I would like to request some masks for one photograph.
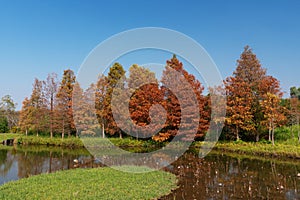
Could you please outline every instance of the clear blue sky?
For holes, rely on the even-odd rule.
[[[61,75],[64,69],[69,68],[73,69],[76,73],[87,54],[100,42],[115,34],[129,29],[149,26],[170,28],[181,32],[193,38],[205,48],[218,66],[223,77],[231,75],[236,66],[236,61],[246,44],[250,45],[261,61],[263,67],[267,68],[269,74],[274,76],[280,80],[284,91],[288,92],[290,86],[300,86],[300,1],[291,1],[287,0],[277,1],[243,1],[233,0],[181,1],[153,0],[147,1],[123,0],[117,1],[109,0],[105,1],[77,0],[68,1],[58,0],[31,1],[13,0],[0,0],[0,65],[1,69],[0,86],[0,96],[10,94],[20,107],[23,99],[31,93],[34,78],[45,79],[48,73],[55,72]]]

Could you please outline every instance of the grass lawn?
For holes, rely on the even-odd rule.
[[[50,174],[43,174],[7,183],[1,186],[0,187],[0,199],[26,199],[30,200],[37,199],[118,199],[155,199],[170,193],[172,189],[177,188],[175,175],[162,171],[155,171],[147,173],[128,173],[105,167],[106,168],[80,169],[61,171]],[[126,170],[143,172],[149,170],[147,167],[123,166]]]

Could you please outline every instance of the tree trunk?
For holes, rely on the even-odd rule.
[[[259,133],[257,131],[256,138],[256,142],[259,142]]]
[[[28,131],[27,127],[25,132],[26,136],[28,135]]]
[[[122,139],[122,134],[120,130],[119,134],[119,138]]]
[[[298,136],[298,140],[300,144],[300,135],[299,122],[299,115],[297,115],[297,126]]]
[[[50,118],[51,116],[50,123],[50,138],[54,137],[53,136],[53,99],[54,99],[52,94],[50,102]]]
[[[269,141],[271,141],[271,133],[272,131],[271,126],[271,122],[269,122]]]
[[[65,130],[64,125],[65,127],[64,123],[64,119],[63,118],[63,122],[62,133],[62,139],[64,139],[64,132]]]
[[[272,118],[272,145],[275,145],[274,136],[274,132],[275,132],[273,120]]]
[[[240,140],[239,135],[239,131],[237,126],[236,129],[236,141],[239,141]]]
[[[272,131],[272,145],[274,146],[275,145],[274,136],[274,128]]]
[[[105,128],[103,123],[102,125],[102,138],[105,138],[105,133],[104,128]]]

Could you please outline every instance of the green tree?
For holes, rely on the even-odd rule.
[[[8,122],[6,117],[4,116],[0,116],[0,133],[4,133],[8,132],[9,128],[8,127]]]
[[[294,86],[290,88],[290,97],[293,98],[298,98],[300,101],[300,88],[297,88]]]
[[[17,126],[18,122],[18,117],[17,113],[15,109],[17,104],[15,103],[10,95],[5,95],[5,96],[1,98],[0,107],[0,115],[7,118],[8,128],[10,131],[13,127]]]

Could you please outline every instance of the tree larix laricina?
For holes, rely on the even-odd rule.
[[[47,107],[45,99],[44,88],[44,81],[41,81],[37,79],[35,79],[33,86],[32,94],[31,95],[29,99],[27,97],[23,102],[23,104],[22,109],[20,113],[20,122],[21,130],[25,130],[27,135],[29,130],[36,133],[37,137],[39,134],[39,132],[44,131],[47,127],[49,123],[47,113]]]
[[[251,94],[251,89],[247,83],[243,81],[233,77],[228,77],[225,82],[226,87],[227,103],[227,113],[225,121],[227,125],[231,128],[232,132],[235,134],[236,140],[240,140],[240,135],[239,135],[241,130],[248,131],[254,130],[253,120],[253,116],[251,112],[251,105],[253,101]]]
[[[266,127],[268,127],[269,133],[269,140],[272,141],[273,146],[275,141],[274,137],[275,133],[275,128],[279,126],[285,121],[285,117],[283,113],[283,109],[280,105],[281,94],[276,94],[268,92],[269,93],[264,94],[264,98],[260,103],[262,107],[262,110],[264,114],[265,119],[263,122]]]
[[[105,135],[105,127],[107,126],[106,113],[107,110],[106,110],[108,102],[106,100],[107,90],[108,84],[107,79],[104,75],[100,75],[97,82],[96,86],[95,97],[95,106],[97,118],[102,130],[102,136],[104,139]]]
[[[291,129],[292,136],[294,137],[293,129],[293,125],[298,125],[296,126],[297,130],[297,134],[299,143],[300,143],[300,126],[299,128],[300,120],[300,88],[292,87],[290,89],[290,97],[289,101],[290,105],[290,111],[289,115],[290,119]]]
[[[202,94],[204,88],[201,84],[193,75],[188,73],[183,67],[183,64],[179,61],[175,55],[174,55],[172,59],[168,60],[161,81],[163,85],[162,85],[161,89],[164,95],[164,100],[163,105],[167,112],[167,121],[165,126],[162,132],[168,137],[174,137],[178,132],[179,127],[185,130],[182,136],[182,140],[187,140],[191,138],[199,137],[203,137],[208,128],[209,118],[209,109],[204,107],[207,105],[207,99]],[[165,87],[166,84],[172,84],[173,88],[176,88],[177,92],[182,98],[184,105],[180,105],[179,99],[176,96],[168,87]],[[188,84],[184,84],[180,82],[179,77],[170,76],[173,70],[180,73],[182,80],[186,80]],[[187,116],[188,120],[182,121],[182,114],[184,108],[186,113],[190,113],[190,116]],[[198,116],[194,115],[194,111],[193,104],[196,104],[196,110],[198,110]],[[191,92],[195,95],[196,99],[192,99],[191,95],[187,92]],[[198,127],[196,132],[194,132],[193,126],[195,123]],[[177,80],[173,78],[178,78]]]
[[[150,114],[150,108],[156,104],[162,104],[163,96],[160,90],[157,79],[155,78],[155,74],[148,69],[134,64],[129,69],[130,74],[128,80],[128,86],[130,91],[131,89],[133,94],[131,97],[129,102],[129,106],[130,116],[134,124],[143,127],[151,123]],[[136,133],[136,138],[138,139],[140,134],[145,138],[153,135],[144,135],[147,133],[141,133]]]
[[[99,121],[97,120],[95,110],[96,106],[95,105],[95,98],[96,84],[91,84],[84,92],[83,90],[78,82],[77,81],[74,85],[73,90],[73,107],[74,121],[76,125],[76,136],[94,136],[99,135],[100,129]]]
[[[51,138],[53,137],[53,133],[54,127],[53,129],[54,123],[54,114],[55,98],[58,88],[58,81],[57,74],[53,73],[50,74],[49,73],[45,82],[45,93],[47,104],[47,105],[49,112],[49,118],[50,116],[49,123],[49,128],[50,136]]]
[[[225,82],[228,95],[227,124],[231,125],[234,123],[238,124],[233,120],[236,116],[235,113],[243,113],[235,109],[245,109],[247,112],[245,116],[246,120],[242,120],[244,125],[246,123],[247,125],[244,129],[245,137],[249,139],[250,138],[255,137],[258,142],[260,134],[264,130],[263,121],[265,120],[265,116],[262,110],[262,105],[260,102],[265,98],[267,93],[278,94],[280,90],[279,84],[275,78],[266,75],[266,70],[262,68],[260,63],[256,56],[252,51],[252,49],[248,46],[246,46],[237,63],[237,67],[232,77],[227,78]],[[239,105],[239,102],[243,102],[243,106]],[[241,87],[241,91],[239,91],[238,87]],[[242,97],[240,93],[244,93]],[[238,101],[234,102],[236,98]]]
[[[110,69],[107,76],[107,90],[105,98],[105,102],[106,108],[105,108],[106,128],[106,132],[110,134],[110,135],[119,134],[119,137],[122,138],[122,132],[120,128],[117,125],[113,118],[113,116],[111,108],[111,104],[112,96],[114,89],[117,85],[120,80],[125,76],[125,71],[122,65],[118,63],[114,63],[112,67]],[[125,86],[125,81],[124,84]]]
[[[75,83],[75,76],[73,71],[69,69],[64,71],[61,83],[60,84],[58,91],[56,95],[56,103],[57,103],[55,112],[56,114],[55,118],[56,124],[57,132],[61,132],[62,136],[63,139],[66,132],[70,138],[71,134],[76,132],[75,130],[75,126],[73,118],[72,99],[73,88]]]
[[[20,117],[19,124],[21,131],[24,131],[27,137],[29,130],[30,130],[32,125],[31,124],[31,116],[33,108],[30,103],[30,100],[26,97],[23,102],[22,104],[22,108],[20,113]]]

